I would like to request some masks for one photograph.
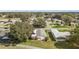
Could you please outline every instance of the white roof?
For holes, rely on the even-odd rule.
[[[41,36],[46,37],[46,33],[45,33],[44,29],[36,29],[32,32],[34,33],[38,36]]]
[[[59,38],[60,37],[65,38],[71,34],[68,32],[60,32],[56,29],[51,29],[52,34],[56,37],[54,38]]]
[[[52,34],[56,37],[56,38],[60,36],[59,31],[56,29],[51,29]]]
[[[10,39],[10,38],[6,36],[1,39]]]

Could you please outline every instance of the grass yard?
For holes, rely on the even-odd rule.
[[[23,47],[18,47],[18,46],[5,46],[0,44],[0,49],[27,49]],[[28,49],[28,48],[27,48]]]
[[[62,26],[54,25],[56,26],[52,26],[52,28],[70,28],[70,26]]]
[[[59,29],[60,32],[69,32],[71,30],[67,29]]]
[[[43,48],[49,48],[47,49],[51,48],[49,49],[56,48],[54,45],[54,41],[53,43],[51,40],[46,41],[48,42],[36,40],[28,40],[28,41],[24,43],[22,43],[26,45],[33,46]]]
[[[46,30],[47,37],[48,35],[48,40],[46,41],[34,40],[26,40],[28,41],[23,43],[23,44],[33,46],[42,48],[53,49],[51,48],[55,49],[56,48],[55,43],[55,41],[52,41],[52,40],[49,36],[48,32]]]

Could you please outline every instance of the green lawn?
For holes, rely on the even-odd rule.
[[[26,48],[15,46],[7,46],[0,44],[0,49],[26,49]],[[27,47],[27,49],[28,49],[28,48]]]
[[[8,25],[2,24],[1,24],[0,23],[0,27],[10,27],[9,23]]]
[[[70,30],[68,29],[59,29],[60,32],[70,32]]]
[[[53,42],[49,40],[47,42],[43,41],[35,40],[29,40],[26,42],[22,44],[33,46],[43,48],[57,48],[54,46],[54,42]]]
[[[46,31],[47,37],[48,35],[48,40],[46,41],[34,40],[26,40],[28,41],[23,43],[23,44],[33,46],[43,48],[45,48],[50,49],[48,48],[53,49],[51,48],[55,49],[56,48],[55,43],[56,42],[51,40],[53,39],[50,38],[48,33]]]
[[[52,28],[69,28],[69,26],[62,26],[54,25],[56,26],[52,26]]]

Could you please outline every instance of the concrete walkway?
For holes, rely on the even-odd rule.
[[[15,46],[20,47],[21,47],[29,49],[43,49],[41,48],[32,46],[20,44],[19,44]]]

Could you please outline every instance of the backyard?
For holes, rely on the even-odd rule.
[[[47,42],[35,40],[28,40],[27,42],[21,43],[25,45],[33,46],[41,48],[45,48],[50,49],[48,48],[52,49],[50,48],[56,48],[54,45],[55,42],[54,42],[50,40],[47,41]]]
[[[50,49],[48,48],[53,49],[51,48],[55,49],[56,48],[54,39],[50,37],[49,32],[46,31],[47,37],[48,35],[48,40],[46,41],[34,40],[28,40],[25,42],[21,44],[28,45],[37,47],[44,48]],[[52,41],[52,39],[53,39],[53,40]]]

